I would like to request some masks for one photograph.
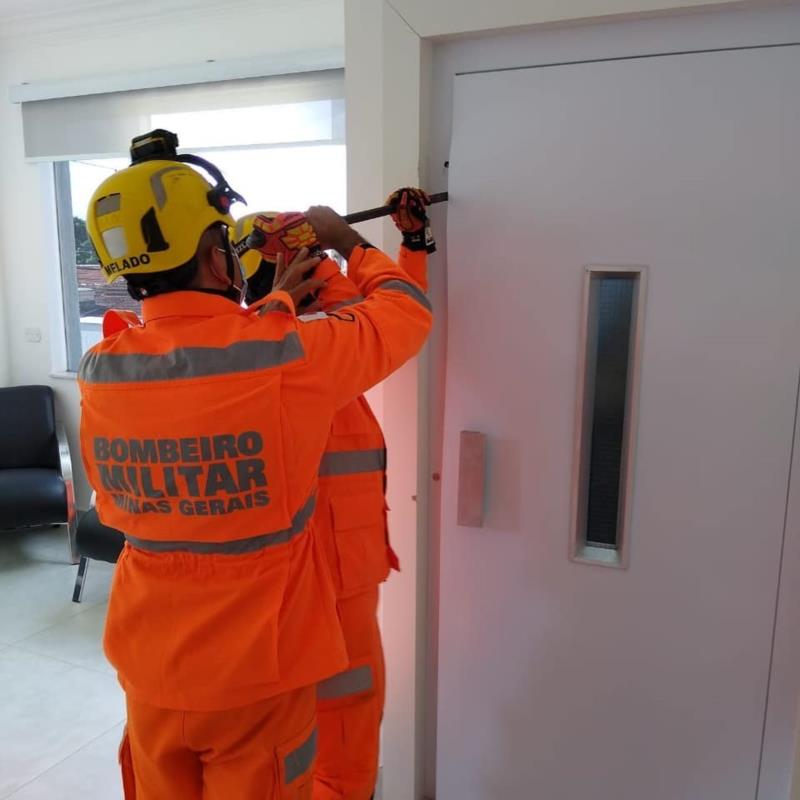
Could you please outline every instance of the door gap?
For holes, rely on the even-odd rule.
[[[769,698],[772,681],[772,677],[780,600],[786,538],[788,523],[795,449],[797,441],[798,413],[800,409],[800,371],[797,386],[792,438],[790,453],[783,527],[781,542],[772,633],[766,691],[765,703],[757,777],[755,800],[759,799],[769,707]]]

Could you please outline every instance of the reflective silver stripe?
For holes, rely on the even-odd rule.
[[[102,216],[119,211],[121,206],[121,196],[118,192],[98,199],[95,205],[95,214],[98,216]]]
[[[180,166],[169,166],[157,171],[151,175],[150,180],[151,187],[159,209],[162,209],[165,205],[167,200],[166,191],[163,182],[163,176],[167,173],[173,171],[180,171],[184,168]]]
[[[328,452],[323,455],[319,470],[319,476],[323,477],[328,476],[363,473],[375,471],[383,471],[386,467],[386,451],[381,449],[365,450]]]
[[[312,495],[294,517],[290,528],[243,539],[217,542],[195,541],[168,541],[144,539],[126,535],[127,542],[135,548],[151,552],[187,552],[201,554],[239,555],[253,552],[289,542],[293,538],[304,531],[314,512],[316,497]]]
[[[193,347],[179,348],[163,354],[112,354],[89,351],[80,363],[78,378],[87,383],[115,383],[163,381],[239,373],[279,366],[303,358],[304,352],[301,341],[296,332],[291,332],[283,340],[240,341],[225,347]]]
[[[327,309],[328,312],[333,312],[345,307],[346,307],[363,302],[365,298],[360,295],[355,297],[344,300],[334,304]]]
[[[368,691],[373,688],[373,680],[372,669],[368,664],[341,673],[319,683],[317,687],[317,698],[321,700],[328,700],[346,697]]]
[[[423,291],[418,287],[413,284],[399,280],[389,280],[379,285],[378,289],[389,289],[399,291],[411,297],[424,306],[427,310],[432,311],[432,306],[429,300]]]
[[[284,777],[285,785],[289,784],[310,770],[316,756],[317,748],[317,730],[315,729],[305,742],[293,751],[286,755],[284,759]]]

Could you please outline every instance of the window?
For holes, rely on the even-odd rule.
[[[257,107],[159,114],[151,115],[149,128],[163,127],[178,133],[182,149],[200,154],[219,167],[232,187],[246,198],[248,205],[234,204],[231,214],[236,218],[258,210],[302,210],[313,204],[326,204],[343,214],[346,208],[346,154],[343,139],[343,102],[335,99]],[[83,352],[100,340],[102,317],[108,308],[140,310],[140,305],[128,296],[124,279],[107,286],[87,234],[85,218],[90,197],[99,183],[111,173],[128,165],[130,160],[121,156],[58,161],[54,163],[68,371],[76,371]],[[258,145],[247,144],[257,138]]]
[[[573,558],[616,566],[627,565],[627,554],[639,357],[641,340],[644,281],[642,268],[589,267],[587,271],[584,311],[583,362],[579,391],[573,542]]]

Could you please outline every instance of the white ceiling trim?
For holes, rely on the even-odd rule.
[[[237,25],[247,25],[248,12],[263,15],[265,9],[294,8],[317,5],[321,0],[227,0],[223,3],[218,0],[139,0],[135,3],[125,0],[73,0],[65,3],[58,0],[40,0],[27,5],[19,0],[0,0],[0,40],[13,40],[22,37],[46,37],[53,34],[109,29],[130,25],[155,24],[169,19],[192,18],[199,14],[219,17],[228,23],[220,35],[235,35]]]
[[[344,68],[344,48],[330,48],[326,50],[295,51],[271,54],[253,58],[224,60],[142,71],[105,75],[94,75],[75,79],[28,83],[10,87],[9,98],[14,103],[145,89],[291,74]]]

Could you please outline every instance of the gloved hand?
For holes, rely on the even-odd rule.
[[[279,255],[283,255],[286,264],[292,263],[301,249],[306,248],[310,257],[322,256],[322,252],[314,229],[304,213],[299,212],[261,214],[254,218],[253,229],[246,241],[248,247],[261,253],[263,259],[269,263],[276,264]]]
[[[291,296],[298,313],[308,313],[308,306],[315,301],[317,292],[325,286],[325,281],[311,277],[320,261],[320,257],[310,257],[307,248],[301,248],[292,263],[288,263],[283,253],[277,255],[276,260],[272,291],[285,291]],[[263,312],[279,310],[284,310],[280,301],[274,300],[265,304],[262,308]]]
[[[311,206],[306,212],[306,217],[313,228],[319,240],[320,245],[324,250],[332,249],[337,251],[345,258],[349,258],[354,248],[360,244],[364,245],[368,244],[344,219],[331,208],[326,206]]]
[[[396,226],[403,236],[403,245],[410,250],[417,251],[426,250],[429,254],[435,252],[436,247],[429,224],[429,220],[426,211],[426,206],[430,204],[430,198],[423,190],[412,187],[404,187],[393,192],[386,200],[386,205],[393,206],[392,218]]]

